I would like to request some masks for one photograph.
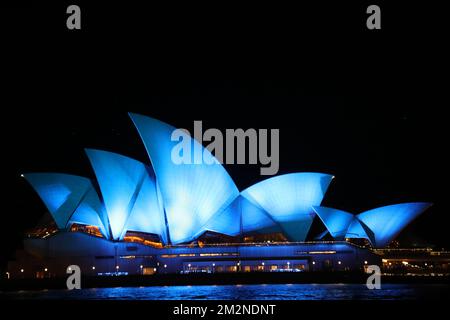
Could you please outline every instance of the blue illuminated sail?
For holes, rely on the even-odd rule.
[[[304,241],[310,228],[315,214],[312,207],[320,205],[333,176],[327,174],[315,173],[293,173],[270,178],[256,184],[248,188],[241,193],[243,197],[270,214],[271,218],[280,225],[288,239],[292,241]]]
[[[109,237],[108,222],[104,209],[90,180],[83,177],[73,175],[57,173],[30,173],[24,175],[25,179],[29,182],[38,194],[48,209],[59,229],[67,229],[72,223],[76,223],[95,226],[99,228],[101,232],[105,237]]]
[[[201,231],[214,215],[218,214],[228,207],[239,194],[237,187],[222,165],[213,157],[211,153],[188,135],[182,137],[190,145],[192,150],[200,150],[201,154],[213,162],[211,164],[195,162],[178,164],[172,160],[172,152],[178,148],[179,140],[172,141],[172,134],[176,128],[152,118],[136,114],[129,114],[133,121],[142,139],[150,158],[161,194],[168,223],[171,242],[175,244],[190,241]]]
[[[345,236],[350,225],[354,219],[354,215],[350,213],[340,210],[326,207],[318,206],[314,206],[313,209],[319,217],[331,235],[336,239],[342,240]]]
[[[93,168],[98,181],[109,220],[113,239],[118,240],[123,238],[127,230],[158,234],[166,243],[166,237],[164,216],[158,201],[155,180],[152,171],[142,163],[133,159],[115,153],[99,150],[87,149],[86,152]]]
[[[374,241],[373,245],[376,247],[385,247],[412,221],[419,215],[432,205],[431,203],[421,202],[416,202],[412,203],[405,203],[386,206],[374,209],[361,213],[356,217],[374,233]]]

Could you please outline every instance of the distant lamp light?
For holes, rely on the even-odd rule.
[[[388,263],[390,267],[392,264],[391,262]]]
[[[92,266],[92,270],[95,270],[95,266]]]
[[[155,273],[157,270],[157,268],[152,269],[154,270]]]
[[[24,269],[20,269],[20,272],[23,273],[24,271]]]
[[[213,263],[212,265],[214,268],[215,264],[215,263]]]
[[[427,263],[423,264],[426,266],[427,266]]]
[[[315,261],[312,261],[312,264],[315,265]]]
[[[70,272],[72,271],[72,268],[70,267],[69,266],[67,270]]]
[[[20,177],[23,178],[25,177],[24,174],[20,174]]]
[[[167,264],[164,264],[164,268],[167,268]]]
[[[266,263],[262,262],[262,266],[266,265],[264,264]]]
[[[191,264],[188,264],[188,267],[191,268]]]
[[[120,269],[119,268],[118,264],[116,267],[116,270]]]
[[[140,269],[143,269],[143,265],[140,265]]]
[[[338,264],[341,265],[341,261],[338,261]]]
[[[367,266],[368,262],[367,260],[363,262],[365,263],[363,264],[366,264]]]
[[[48,270],[48,268],[45,268],[44,271],[47,272]]]
[[[408,266],[408,262],[406,261],[402,261],[402,264],[406,266],[407,264]]]

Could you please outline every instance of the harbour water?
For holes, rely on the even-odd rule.
[[[29,299],[50,300],[54,299],[73,300],[404,300],[427,299],[448,299],[450,295],[450,288],[448,284],[383,284],[380,290],[369,290],[365,285],[359,284],[263,284],[249,285],[244,285],[165,286],[135,287],[94,288],[75,290],[50,290],[28,291],[0,292],[0,296],[4,299]]]

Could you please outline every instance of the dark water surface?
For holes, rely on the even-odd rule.
[[[382,284],[381,290],[369,290],[365,285],[355,284],[261,284],[257,285],[217,285],[195,286],[168,286],[134,287],[100,288],[73,290],[53,290],[1,292],[0,297],[8,299],[41,299],[46,300],[51,299],[96,300],[216,300],[403,300],[426,299],[448,299],[450,295],[450,287],[446,284]]]

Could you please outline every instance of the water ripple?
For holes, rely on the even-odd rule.
[[[365,285],[355,284],[275,284],[273,285],[219,285],[197,286],[167,286],[103,288],[72,290],[51,290],[6,292],[0,293],[1,298],[20,299],[60,299],[83,300],[208,300],[212,299],[217,300],[393,300],[430,299],[441,298],[449,295],[450,288],[446,285],[432,285],[384,284],[380,290],[369,290]]]

